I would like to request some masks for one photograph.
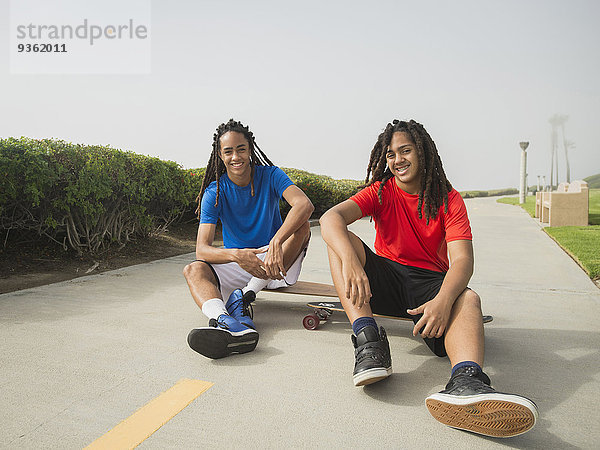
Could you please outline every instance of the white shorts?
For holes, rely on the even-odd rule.
[[[218,287],[225,302],[234,290],[244,288],[253,276],[244,270],[235,262],[221,264],[214,264],[206,263],[212,268],[217,279]],[[306,255],[307,248],[305,248],[287,271],[287,275],[282,280],[273,280],[268,283],[266,289],[275,289],[290,286],[296,283],[299,277],[303,261]],[[265,260],[266,252],[257,255],[261,260]]]

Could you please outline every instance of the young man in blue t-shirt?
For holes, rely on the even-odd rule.
[[[298,278],[310,236],[309,218],[315,208],[307,197],[282,170],[274,166],[257,145],[252,132],[244,125],[232,119],[218,127],[213,140],[213,150],[208,163],[201,191],[198,197],[198,214],[200,219],[196,247],[196,260],[184,267],[184,274],[194,300],[209,319],[209,327],[195,328],[188,336],[188,343],[192,349],[210,358],[221,358],[233,353],[244,353],[254,350],[258,341],[258,334],[253,323],[250,305],[259,291],[266,287],[273,289],[294,284]],[[216,225],[220,219],[222,226],[224,248],[213,247]],[[282,197],[292,206],[286,218],[282,221],[278,204]]]

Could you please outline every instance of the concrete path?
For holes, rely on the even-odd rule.
[[[349,325],[341,315],[316,331],[306,331],[301,324],[308,298],[262,292],[255,306],[255,321],[261,334],[256,352],[215,361],[206,359],[189,349],[185,339],[190,329],[207,323],[191,298],[181,272],[192,254],[0,296],[0,448],[83,448],[183,378],[211,381],[214,385],[142,443],[141,448],[261,447],[348,448],[597,448],[600,441],[599,419],[595,414],[600,392],[600,291],[581,270],[520,208],[495,203],[495,199],[467,199],[475,237],[476,271],[470,286],[482,296],[485,313],[494,315],[494,322],[486,326],[486,370],[497,389],[527,395],[538,404],[541,416],[537,426],[526,435],[506,440],[490,439],[448,428],[433,420],[423,403],[427,394],[442,389],[450,374],[447,360],[433,357],[419,339],[410,336],[411,323],[381,319],[390,336],[394,373],[387,381],[356,389],[351,380],[353,357]],[[301,279],[330,283],[325,248],[318,227],[313,229],[313,237]],[[374,242],[373,225],[364,219],[351,227],[368,243]]]

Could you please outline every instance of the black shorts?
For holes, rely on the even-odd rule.
[[[422,315],[413,316],[407,313],[407,309],[413,309],[434,298],[440,290],[446,273],[433,271],[426,269],[404,265],[376,254],[363,242],[366,256],[366,260],[364,268],[369,281],[372,296],[370,301],[370,305],[373,313],[397,317],[411,318],[415,324],[420,319]],[[424,338],[425,342],[435,355],[442,357],[447,355],[444,343],[444,335],[440,338]]]

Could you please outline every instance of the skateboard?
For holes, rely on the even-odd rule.
[[[328,320],[334,311],[344,312],[341,302],[309,302],[306,306],[313,308],[313,313],[306,315],[303,320],[303,326],[309,330],[315,330],[319,326],[320,322]],[[412,322],[412,318],[385,315],[381,314],[373,313],[373,317],[378,317],[390,319],[408,321]],[[483,324],[493,321],[493,316],[489,315],[483,315]]]
[[[333,285],[328,284],[304,281],[299,281],[291,286],[277,289],[270,291],[272,292],[310,296],[312,297],[339,298]],[[329,302],[312,302],[306,305],[313,308],[313,313],[306,315],[303,319],[303,326],[309,330],[315,330],[319,325],[321,321],[325,321],[332,315],[334,311],[344,311],[340,302],[334,301]],[[380,317],[398,320],[413,321],[409,318],[374,314],[375,317]],[[488,323],[493,320],[493,316],[489,315],[483,315],[483,322]]]

